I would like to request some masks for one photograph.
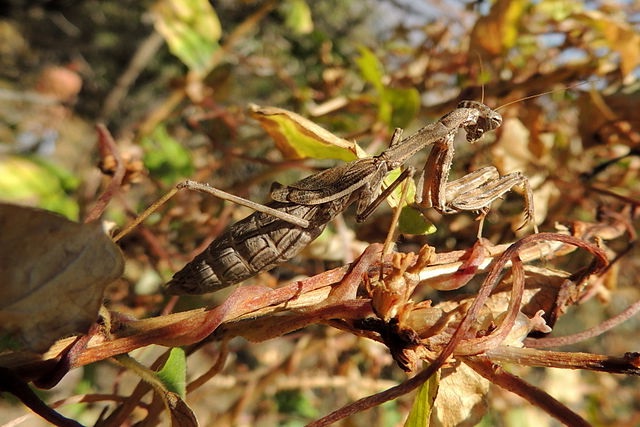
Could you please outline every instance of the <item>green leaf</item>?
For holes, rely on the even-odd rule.
[[[283,414],[291,414],[307,418],[313,418],[318,416],[318,410],[314,405],[307,395],[305,395],[301,390],[283,390],[275,393],[275,400],[278,406],[278,411]]]
[[[156,374],[167,390],[175,393],[183,399],[186,397],[186,358],[184,350],[181,348],[172,348],[169,357],[163,367]]]
[[[405,184],[406,183],[402,183],[388,196],[387,201],[391,207],[396,207],[400,205],[405,206],[409,202],[415,200],[415,191],[416,189],[415,182],[409,178],[406,182],[409,187],[405,196],[405,200],[401,200],[402,194],[402,189]],[[400,168],[398,168],[388,173],[384,180],[384,183],[387,188],[390,185],[399,177],[402,172]]]
[[[400,232],[405,234],[422,235],[434,233],[437,229],[434,225],[425,219],[421,212],[409,206],[405,206],[401,212],[399,220],[399,228]]]
[[[177,57],[192,71],[201,76],[208,74],[213,68],[213,53],[219,49],[219,41],[222,31],[220,22],[214,10],[207,0],[161,0],[154,6],[155,18],[155,28],[165,39],[171,52]]]
[[[405,423],[405,427],[428,427],[430,424],[430,417],[435,399],[437,395],[439,384],[440,370],[436,374],[431,376],[418,390],[411,410]]]
[[[433,224],[426,220],[420,211],[407,205],[415,200],[416,188],[415,182],[410,179],[405,183],[401,183],[387,198],[388,204],[392,207],[402,206],[402,210],[400,214],[399,223],[399,231],[405,234],[422,235],[434,233],[437,229]],[[401,173],[401,169],[399,168],[390,172],[387,176],[384,181],[385,186],[389,186],[398,178]],[[403,188],[405,184],[409,186],[404,200],[401,200]]]
[[[420,105],[420,93],[414,88],[401,89],[391,88],[384,88],[381,98],[381,102],[379,114],[379,118],[392,129],[398,127],[403,128],[407,127],[419,111]],[[386,110],[383,112],[383,103],[388,105],[388,113]]]
[[[385,87],[383,82],[384,74],[384,68],[382,64],[374,54],[368,49],[364,47],[359,47],[361,56],[356,59],[357,64],[364,79],[373,85],[378,94],[378,120],[386,124],[392,129],[396,127],[406,127],[415,116],[420,107],[420,96],[418,91],[414,88],[401,89]]]
[[[38,207],[59,213],[70,219],[77,220],[79,215],[79,208],[76,202],[69,198],[68,192],[73,190],[79,185],[79,180],[64,169],[40,159],[15,156],[9,156],[0,160],[0,193],[5,201],[36,203]]]
[[[382,64],[371,50],[361,45],[359,49],[361,55],[356,59],[356,63],[358,66],[361,74],[365,80],[373,85],[379,93],[383,93],[384,87],[382,80],[384,76],[384,68]]]
[[[193,174],[194,168],[191,159],[190,152],[168,134],[164,126],[159,126],[147,137],[143,138],[141,145],[145,151],[144,164],[151,173],[166,184],[172,185],[184,177],[189,176]]]
[[[311,11],[305,0],[288,0],[282,3],[281,12],[284,15],[286,27],[296,34],[309,34],[314,28]]]

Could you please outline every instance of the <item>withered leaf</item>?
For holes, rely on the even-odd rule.
[[[171,422],[172,426],[191,427],[191,426],[196,427],[199,425],[194,413],[184,400],[179,397],[176,393],[167,392],[164,398],[171,415]]]
[[[578,101],[580,115],[579,128],[580,136],[586,148],[590,148],[603,143],[610,145],[621,144],[633,147],[637,144],[637,129],[640,129],[640,117],[635,112],[639,101],[640,95],[638,91],[626,93],[620,91],[606,96],[592,90],[592,92],[581,95]]]
[[[0,281],[0,336],[2,349],[16,349],[43,352],[58,339],[79,332],[85,332],[96,319],[105,287],[122,274],[124,263],[120,250],[104,232],[100,223],[81,224],[73,222],[57,214],[45,210],[0,203]]]
[[[430,425],[437,426],[475,426],[485,413],[487,403],[484,398],[489,389],[490,383],[465,364],[460,364],[453,368],[443,369],[440,385],[434,406]]]

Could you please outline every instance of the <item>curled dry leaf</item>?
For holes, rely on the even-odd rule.
[[[193,411],[189,407],[184,400],[174,393],[168,392],[163,398],[165,401],[169,410],[170,410],[172,425],[177,426],[189,427],[192,426],[198,426],[198,422]]]
[[[103,231],[100,223],[78,224],[49,211],[0,203],[0,276],[3,284],[0,288],[0,336],[3,349],[9,348],[42,352],[49,348],[56,340],[74,333],[86,331],[96,319],[106,286],[122,274],[124,263],[119,249]]]

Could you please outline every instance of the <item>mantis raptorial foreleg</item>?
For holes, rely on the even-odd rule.
[[[422,208],[432,207],[442,214],[450,214],[465,211],[480,211],[483,219],[491,203],[501,197],[515,186],[521,186],[525,193],[525,222],[532,222],[536,233],[537,229],[534,218],[534,209],[532,192],[527,178],[518,171],[501,177],[495,166],[489,166],[470,173],[452,182],[448,182],[449,175],[454,154],[454,135],[435,142],[427,160],[423,173],[417,184],[416,204]],[[473,140],[477,137],[476,130],[471,129],[466,138]],[[501,124],[497,120],[493,125],[489,123],[490,126]],[[479,231],[480,236],[482,229],[482,222]]]
[[[532,194],[528,179],[520,172],[514,172],[500,177],[498,170],[492,166],[488,166],[473,172],[461,178],[448,183],[446,187],[446,198],[448,207],[455,211],[479,211],[485,209],[495,200],[501,197],[515,186],[520,186],[524,189],[525,195],[525,221],[532,221],[534,217]]]

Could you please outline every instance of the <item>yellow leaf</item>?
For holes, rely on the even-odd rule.
[[[222,33],[220,22],[213,8],[207,0],[160,0],[154,5],[155,21],[155,28],[165,39],[171,52],[181,60],[191,71],[195,72],[198,76],[203,77],[211,71],[214,65],[212,61],[214,52],[219,48],[218,42]]]
[[[492,55],[499,55],[515,45],[518,37],[519,31],[518,27],[520,19],[528,3],[522,0],[510,1],[512,0],[498,0],[492,6],[489,14],[478,19],[471,33],[471,41],[472,45],[469,51],[484,51]]]
[[[249,109],[252,117],[259,121],[262,126],[274,140],[278,149],[285,158],[296,159],[309,157],[337,159],[348,161],[364,156],[364,152],[359,148],[355,142],[349,141],[336,136],[322,127],[295,113],[275,107],[260,107],[256,105],[250,105]]]
[[[285,17],[285,25],[297,34],[308,34],[312,32],[314,27],[310,8],[305,0],[289,0],[282,3],[282,12]]]
[[[625,22],[610,17],[599,11],[586,11],[580,15],[587,19],[593,26],[599,30],[605,39],[610,49],[618,53],[620,60],[620,67],[623,77],[629,76],[640,63],[640,34]]]
[[[69,198],[67,192],[70,186],[68,182],[76,179],[68,178],[65,171],[37,159],[18,156],[5,156],[0,161],[0,194],[5,202],[23,203],[37,206],[61,213],[70,218],[77,218],[79,210],[78,204]],[[72,181],[71,186],[76,185]]]

